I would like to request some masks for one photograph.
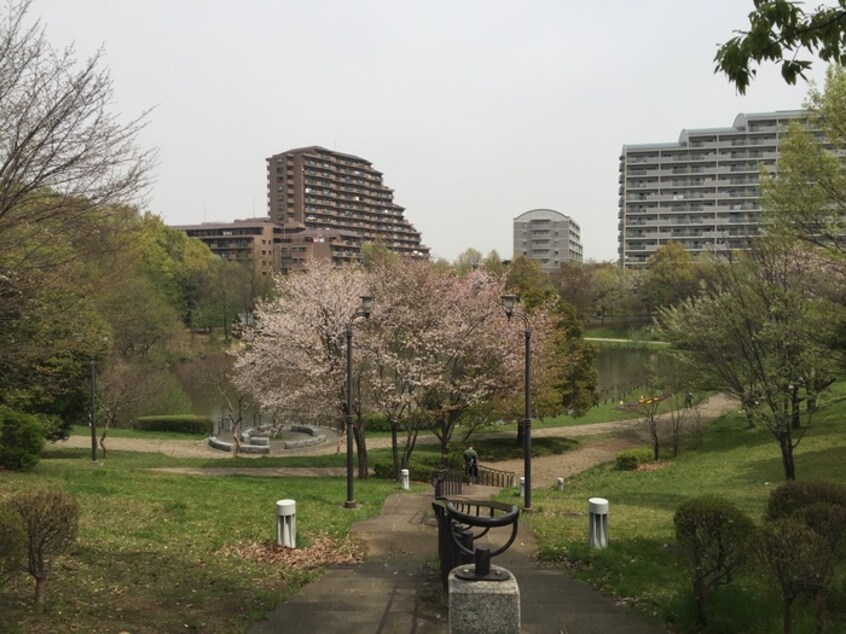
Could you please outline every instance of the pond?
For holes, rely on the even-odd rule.
[[[672,362],[672,358],[659,350],[643,348],[637,348],[601,346],[594,364],[598,375],[598,390],[602,399],[610,398],[616,400],[622,400],[622,396],[626,393],[639,388],[645,388],[647,384],[647,369],[652,368],[661,368]]]

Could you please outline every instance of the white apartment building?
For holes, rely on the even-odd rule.
[[[535,209],[522,213],[513,220],[513,258],[522,255],[530,259],[538,261],[542,270],[546,272],[552,272],[558,270],[562,264],[569,262],[581,263],[583,259],[579,225],[571,218],[557,211],[550,209]]]
[[[624,145],[620,159],[619,176],[618,251],[621,265],[625,267],[643,266],[654,252],[667,242],[677,242],[694,255],[704,251],[746,248],[750,238],[757,234],[760,226],[759,171],[762,164],[773,172],[778,154],[778,145],[789,121],[806,116],[802,110],[737,115],[733,127],[683,130],[677,143]]]

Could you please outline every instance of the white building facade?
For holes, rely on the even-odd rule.
[[[521,255],[539,262],[541,270],[551,272],[558,270],[563,263],[574,262],[581,263],[583,258],[579,225],[571,218],[553,209],[533,209],[513,218],[513,254],[515,258]]]
[[[766,113],[738,114],[732,127],[682,130],[678,142],[623,146],[619,169],[618,253],[622,267],[645,266],[649,257],[665,243],[671,241],[678,243],[693,255],[706,251],[746,248],[751,238],[758,234],[760,227],[759,171],[762,164],[773,173],[777,159],[779,143],[791,121],[804,118],[806,111],[793,110]]]

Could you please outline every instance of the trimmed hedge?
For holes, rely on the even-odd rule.
[[[788,482],[771,491],[765,513],[765,520],[771,521],[788,517],[809,506],[817,504],[829,504],[839,507],[846,508],[846,486],[828,481],[821,480],[817,481]]]
[[[636,470],[642,464],[648,463],[653,461],[653,452],[649,449],[640,448],[642,449],[633,449],[624,451],[616,455],[615,460],[615,469],[620,470],[629,471]]]
[[[433,469],[441,465],[440,455],[430,454],[422,454],[419,456],[413,455],[408,465],[410,481],[429,482]],[[375,461],[372,465],[375,477],[382,479],[395,480],[392,459]]]
[[[4,468],[16,471],[26,471],[34,468],[38,461],[44,444],[44,428],[41,420],[36,416],[5,408],[0,408],[0,469]]]
[[[138,417],[133,424],[134,429],[142,431],[151,431],[172,432],[190,434],[203,435],[207,436],[211,434],[212,430],[212,422],[211,418],[206,416],[186,415],[163,415],[161,416],[150,416]]]

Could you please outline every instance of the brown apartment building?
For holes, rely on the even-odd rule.
[[[374,169],[369,161],[353,155],[334,152],[318,146],[310,146],[280,153],[267,159],[268,195],[269,215],[282,229],[280,262],[282,271],[300,269],[308,252],[318,257],[330,257],[337,262],[359,258],[362,244],[369,243],[380,245],[401,255],[413,257],[428,257],[429,249],[422,245],[420,234],[404,216],[404,208],[393,201],[393,191],[383,183],[382,173]]]
[[[265,274],[275,271],[285,273],[303,269],[309,259],[329,259],[337,265],[360,259],[362,246],[370,242],[407,257],[428,257],[429,249],[422,245],[420,234],[404,216],[404,208],[393,202],[393,190],[384,185],[381,172],[374,170],[370,162],[352,155],[333,152],[317,146],[288,150],[267,159],[269,218],[254,218],[225,223],[208,223],[172,227],[201,240],[217,255],[232,260],[253,262],[257,270]]]
[[[211,222],[194,225],[179,225],[170,227],[185,233],[190,237],[198,238],[208,246],[211,251],[222,258],[247,264],[252,263],[258,273],[265,275],[280,270],[278,242],[281,234],[281,228],[267,218],[252,218],[226,223]]]

